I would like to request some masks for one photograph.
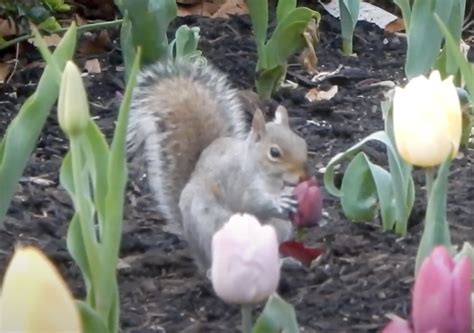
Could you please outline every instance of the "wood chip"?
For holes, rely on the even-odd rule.
[[[88,60],[87,60],[84,66],[84,68],[88,73],[92,74],[96,74],[101,73],[101,66],[99,60],[96,58]]]

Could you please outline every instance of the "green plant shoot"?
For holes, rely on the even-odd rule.
[[[414,202],[415,191],[413,179],[411,175],[412,167],[401,158],[395,146],[393,128],[391,100],[382,104],[385,122],[385,130],[376,132],[368,136],[342,153],[337,155],[329,161],[324,174],[324,184],[329,193],[341,199],[342,209],[347,218],[355,222],[369,221],[375,218],[379,212],[384,230],[394,230],[401,235],[405,235],[407,231],[407,224]],[[370,161],[366,154],[360,151],[365,144],[370,141],[375,141],[384,145],[387,150],[389,172]],[[340,189],[335,185],[334,176],[335,168],[345,158],[352,159],[343,176],[342,183]]]
[[[69,226],[67,237],[68,250],[80,269],[85,282],[87,295],[85,302],[78,302],[83,320],[102,332],[115,333],[119,331],[119,294],[116,274],[122,230],[124,196],[127,177],[125,146],[126,132],[131,96],[139,68],[141,51],[138,50],[130,73],[130,77],[119,112],[118,120],[111,147],[109,147],[102,133],[89,115],[87,98],[79,71],[73,64],[69,63],[67,69],[64,73],[58,106],[58,119],[70,142],[70,150],[65,157],[61,166],[60,181],[71,197],[74,205],[75,211]],[[99,332],[91,328],[88,332]]]
[[[279,295],[275,293],[268,299],[262,312],[255,323],[252,333],[277,333],[281,332],[292,333],[299,333],[299,329],[295,311],[293,306],[282,299]]]
[[[307,41],[303,35],[309,24],[313,23],[320,20],[319,13],[308,8],[302,7],[296,7],[296,0],[282,0],[278,1],[277,10],[277,24],[270,38],[267,41],[268,19],[268,0],[247,0],[256,42],[258,58],[256,69],[257,76],[256,81],[256,88],[259,95],[264,98],[268,98],[278,89],[286,74],[287,68],[287,61],[290,56],[296,52],[303,49],[307,46]]]
[[[0,187],[2,191],[0,198],[0,223],[3,223],[8,207],[16,189],[17,183],[22,174],[31,155],[36,146],[37,141],[48,116],[58,96],[61,71],[62,71],[67,61],[69,61],[74,53],[76,42],[76,27],[73,23],[52,55],[42,75],[35,92],[27,100],[9,126],[0,144]],[[38,31],[35,31],[35,36],[36,44],[42,54],[49,54],[46,46]]]
[[[450,1],[438,0],[416,0],[412,2],[405,0],[395,0],[395,2],[401,9],[407,32],[407,42],[408,44],[407,57],[405,65],[405,73],[409,79],[429,73],[432,68],[439,69],[441,73],[456,74],[457,68],[454,64],[451,52],[445,55],[445,61],[437,61],[440,54],[442,39],[442,33],[437,27],[433,13],[438,15],[441,21],[448,26],[451,33],[456,40],[460,40],[466,2],[463,0],[454,0]]]
[[[341,23],[342,46],[342,50],[344,55],[349,56],[353,54],[353,33],[358,19],[360,4],[360,0],[339,0],[340,19]]]

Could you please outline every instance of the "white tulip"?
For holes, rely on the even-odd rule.
[[[275,292],[279,282],[280,274],[279,246],[275,229],[268,225],[261,225],[255,217],[246,214],[242,215],[238,214],[232,216],[228,222],[214,235],[212,242],[212,261],[211,274],[213,287],[217,295],[226,302],[238,304],[252,304],[262,302]]]
[[[416,77],[409,82],[405,88],[396,87],[393,105],[393,120],[394,132],[397,149],[404,160],[413,165],[424,167],[432,167],[443,163],[451,152],[451,158],[455,157],[459,148],[462,131],[462,116],[460,103],[456,89],[450,77],[442,81],[438,71],[433,71],[428,79],[423,76]]]

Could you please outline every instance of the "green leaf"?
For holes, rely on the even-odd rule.
[[[459,49],[459,42],[455,40],[450,32],[439,16],[435,14],[435,18],[436,22],[440,28],[446,40],[446,46],[459,66],[463,77],[466,83],[466,87],[471,97],[474,96],[474,70],[469,62],[465,58]]]
[[[69,11],[71,7],[67,4],[64,3],[64,0],[43,0],[43,3],[49,7],[51,9],[49,10],[61,12]]]
[[[263,52],[264,52],[263,63],[259,60],[257,70],[263,68],[267,69],[286,64],[288,57],[297,51],[303,49],[306,45],[306,41],[303,34],[310,20],[314,18],[319,20],[319,14],[316,12],[304,7],[300,7],[293,10],[278,24],[269,40],[265,46]]]
[[[76,302],[81,318],[81,322],[83,326],[83,332],[92,333],[108,333],[108,332],[112,333],[115,331],[109,331],[106,325],[100,317],[98,313],[88,304],[82,301],[78,301]]]
[[[360,152],[355,157],[350,163],[347,168],[342,181],[341,188],[342,195],[341,198],[341,203],[345,216],[351,220],[356,222],[372,220],[376,216],[378,208],[377,205],[377,195],[376,186],[370,169],[368,165],[368,161],[364,153]]]
[[[286,73],[286,65],[284,66],[277,66],[273,68],[260,71],[257,75],[256,88],[258,93],[262,98],[267,99],[271,98],[272,93],[276,91],[285,77]]]
[[[354,29],[358,20],[359,11],[360,5],[360,0],[339,0],[340,17],[341,25],[341,33],[343,42],[342,47],[344,55],[350,55],[353,53],[353,49],[352,45],[353,41],[353,35]]]
[[[403,235],[406,233],[407,223],[414,201],[414,187],[413,180],[411,176],[411,166],[404,162],[399,155],[388,134],[383,131],[378,131],[368,136],[348,149],[343,153],[339,153],[330,160],[326,168],[324,175],[324,186],[329,193],[337,197],[342,198],[344,194],[342,190],[336,187],[334,181],[334,169],[344,158],[350,158],[360,150],[364,144],[370,141],[376,141],[384,144],[387,149],[390,169],[390,173],[392,180],[393,202],[387,198],[383,198],[388,194],[379,194],[379,199],[384,200],[383,208],[381,205],[384,228],[394,224],[389,217],[393,214],[396,220],[395,229],[397,233]],[[382,179],[379,186],[381,190],[386,187],[383,183],[388,180]],[[394,213],[390,212],[392,204],[396,207]],[[387,177],[381,175],[380,177]]]
[[[175,39],[170,43],[169,48],[169,56],[171,59],[176,58],[185,58],[192,62],[196,62],[200,59],[205,62],[205,60],[202,56],[201,58],[202,52],[198,50],[199,34],[199,27],[193,27],[191,28],[186,25],[181,25],[177,30],[175,34]]]
[[[438,0],[425,0],[421,1],[415,1],[413,6],[410,25],[407,37],[408,48],[405,69],[406,74],[409,79],[420,75],[424,75],[428,73],[439,54],[442,38],[441,32],[436,26],[433,13],[438,13],[443,22],[447,22],[451,14],[453,5],[452,1]]]
[[[101,293],[101,298],[109,311],[109,320],[118,320],[118,313],[112,313],[119,308],[115,303],[118,299],[118,288],[109,281],[116,281],[116,270],[117,266],[122,233],[123,219],[123,209],[125,197],[125,191],[127,180],[127,175],[126,150],[125,146],[129,112],[133,89],[135,85],[140,66],[141,54],[141,48],[138,48],[130,74],[130,76],[120,108],[117,122],[111,146],[110,155],[107,166],[107,192],[105,204],[106,211],[101,248],[103,268],[101,266],[101,272],[100,283],[98,287]],[[108,327],[118,327],[118,322],[109,322]]]
[[[447,25],[448,29],[455,40],[462,40],[462,33],[465,14],[466,0],[452,0],[453,4],[452,11]],[[444,47],[447,49],[446,56],[446,74],[451,75],[456,75],[459,69],[459,65],[453,52],[457,52],[459,49],[454,51],[449,48]]]
[[[125,80],[127,83],[128,79],[131,65],[135,56],[135,51],[133,42],[132,31],[132,25],[130,19],[126,17],[124,17],[122,22],[120,35],[120,39],[121,51],[124,63],[125,69]]]
[[[278,0],[277,11],[277,21],[278,23],[282,21],[283,19],[288,13],[296,8],[297,2],[296,0]]]
[[[261,58],[266,39],[268,27],[268,0],[246,0],[250,15],[256,41],[258,57]],[[288,0],[281,0],[284,1],[290,1]]]
[[[434,247],[438,245],[443,245],[450,249],[451,247],[451,241],[448,223],[446,213],[446,207],[448,184],[448,174],[451,163],[451,157],[450,155],[442,165],[441,165],[431,191],[428,202],[427,207],[424,224],[424,229],[417,252],[415,268],[417,272],[424,259],[429,255]]]
[[[292,305],[284,301],[279,295],[275,293],[268,300],[251,333],[300,333],[295,311]]]
[[[61,27],[61,26],[53,16],[50,16],[50,17],[43,21],[38,25],[38,28],[49,32],[54,32],[62,28]]]
[[[131,30],[134,48],[141,47],[143,51],[142,62],[143,65],[151,64],[167,56],[168,45],[167,32],[170,22],[174,20],[177,15],[177,11],[176,0],[123,0],[123,9],[126,14],[125,17],[129,19],[131,23]]]
[[[406,31],[409,31],[411,18],[411,14],[412,10],[411,9],[410,0],[393,0],[398,6],[401,10],[404,21],[404,23]]]
[[[15,192],[18,180],[22,174],[28,160],[35,147],[38,138],[45,123],[50,111],[58,96],[59,88],[59,81],[57,77],[57,70],[62,71],[66,63],[73,55],[76,43],[76,28],[73,23],[57,47],[52,57],[54,63],[48,62],[39,82],[36,90],[34,94],[28,98],[21,108],[18,114],[10,124],[2,141],[0,151],[2,152],[0,170],[0,187],[2,190],[2,195],[0,198],[0,222],[3,222],[7,210],[11,200]]]

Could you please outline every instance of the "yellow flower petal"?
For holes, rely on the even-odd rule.
[[[0,303],[1,314],[0,321],[0,332],[46,333],[81,333],[81,326],[79,313],[71,293],[57,270],[41,251],[33,247],[17,248],[6,272],[4,278]]]

